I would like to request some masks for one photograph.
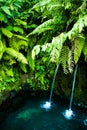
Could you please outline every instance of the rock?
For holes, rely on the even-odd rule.
[[[9,98],[10,94],[10,92],[5,90],[1,92],[0,93],[0,106],[4,100],[5,101]]]
[[[16,96],[16,91],[11,91],[10,94],[10,99],[11,99]]]
[[[73,102],[74,100],[76,104],[79,104],[80,102],[80,105],[85,107],[86,105],[87,107],[87,65],[86,63],[82,63],[78,65],[78,68],[77,72],[75,85],[74,89],[74,93]],[[65,98],[70,99],[72,87],[73,79],[73,75],[75,74],[68,74],[66,75],[62,72],[64,71],[59,70],[56,80],[55,87],[54,86],[54,91],[56,94],[61,96],[61,95]]]

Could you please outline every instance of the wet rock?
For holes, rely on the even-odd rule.
[[[16,95],[16,90],[15,92],[14,90],[10,92],[10,99],[14,98]]]
[[[0,93],[0,104],[1,106],[2,102],[6,101],[9,97],[10,96],[10,92],[5,90],[1,92]]]
[[[87,106],[87,65],[86,63],[82,63],[80,64],[79,64],[77,72],[75,86],[74,91],[74,93],[73,102],[74,100],[77,105],[80,104],[80,106],[85,106],[83,107]],[[72,87],[74,73],[65,75],[63,72],[64,71],[59,70],[56,80],[54,91],[56,94],[61,96],[61,95],[66,98],[69,99],[70,99]]]

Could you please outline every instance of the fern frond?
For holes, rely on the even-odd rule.
[[[26,64],[21,63],[19,64],[22,71],[26,73],[27,71],[27,69]]]
[[[65,41],[67,36],[65,35],[67,34],[61,33],[58,37],[54,37],[53,39],[50,47],[52,48],[50,55],[51,60],[50,58],[50,60],[53,62],[54,62],[58,63],[59,61],[60,54],[63,46],[64,41]]]
[[[4,67],[6,75],[13,77],[14,76],[13,69],[11,68],[9,69],[5,67],[5,69]]]
[[[14,36],[10,39],[9,40],[9,46],[14,49],[18,51],[22,48],[27,48],[28,46],[28,42],[24,40],[22,40]]]
[[[14,26],[12,30],[15,32],[19,32],[21,34],[25,33],[24,32],[23,28],[16,26]]]
[[[49,5],[49,2],[50,4],[52,0],[43,0],[39,2],[33,6],[32,10],[37,10],[35,11],[39,12],[41,11],[42,13],[46,5]]]
[[[40,45],[37,45],[33,48],[32,53],[32,58],[35,59],[35,56],[39,54],[40,50]]]
[[[74,49],[75,47],[74,52],[74,57],[75,65],[77,63],[82,52],[83,47],[85,43],[85,38],[80,35],[74,39]]]
[[[14,34],[14,38],[15,37],[22,40],[28,41],[29,40],[25,37],[21,35]]]
[[[23,54],[11,48],[6,48],[6,50],[5,50],[7,54],[8,54],[15,58],[20,62],[24,64],[28,64],[27,60]]]
[[[68,64],[70,73],[74,72],[73,71],[74,65],[74,46],[72,45],[70,52],[69,50],[69,55]]]
[[[2,57],[5,50],[4,46],[1,40],[0,41],[0,61]]]
[[[59,61],[62,65],[64,73],[67,74],[69,71],[69,67],[68,69],[69,65],[68,67],[69,54],[69,50],[70,51],[68,46],[63,46],[62,50],[61,51],[60,58],[59,56]]]
[[[34,70],[35,66],[35,62],[32,56],[32,51],[30,50],[28,50],[27,57],[28,62],[31,69]]]
[[[87,15],[83,15],[85,16],[79,18],[79,20],[75,23],[73,27],[67,34],[67,35],[70,40],[76,37],[77,34],[81,33],[84,27],[87,26]]]
[[[27,35],[27,37],[31,35],[38,34],[42,34],[40,33],[44,32],[48,30],[52,30],[53,28],[53,24],[54,26],[55,20],[54,19],[50,19],[48,20],[37,27],[34,31]]]
[[[82,49],[85,59],[86,63],[87,61],[87,42],[86,42],[83,48],[83,51]]]
[[[8,57],[8,54],[4,54],[4,55],[3,59],[7,62],[8,60],[9,65],[13,66],[11,65],[16,64],[16,60],[14,59],[13,58],[10,54]]]
[[[22,25],[26,26],[27,24],[28,23],[19,19],[15,19],[15,21],[18,25]]]
[[[8,29],[4,28],[1,28],[2,33],[7,37],[10,38],[13,36],[13,32],[12,34]]]

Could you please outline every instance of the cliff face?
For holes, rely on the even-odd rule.
[[[87,63],[81,63],[78,67],[76,78],[74,89],[74,96],[73,100],[76,104],[84,106],[87,106]],[[70,99],[71,94],[72,86],[73,81],[74,73],[73,74],[69,74],[65,75],[60,69],[59,71],[56,78],[55,88],[54,92],[58,95],[65,97],[65,98]]]

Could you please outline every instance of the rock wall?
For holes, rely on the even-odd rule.
[[[83,106],[85,106],[86,108],[87,104],[87,63],[80,63],[78,66],[78,68],[76,78],[75,86],[74,90],[74,94],[73,101],[77,104]],[[73,78],[74,76],[74,72],[71,74],[69,74],[65,75],[62,70],[61,67],[57,75],[56,79],[55,88],[54,90],[55,94],[59,95],[65,98],[70,99],[72,87]]]

